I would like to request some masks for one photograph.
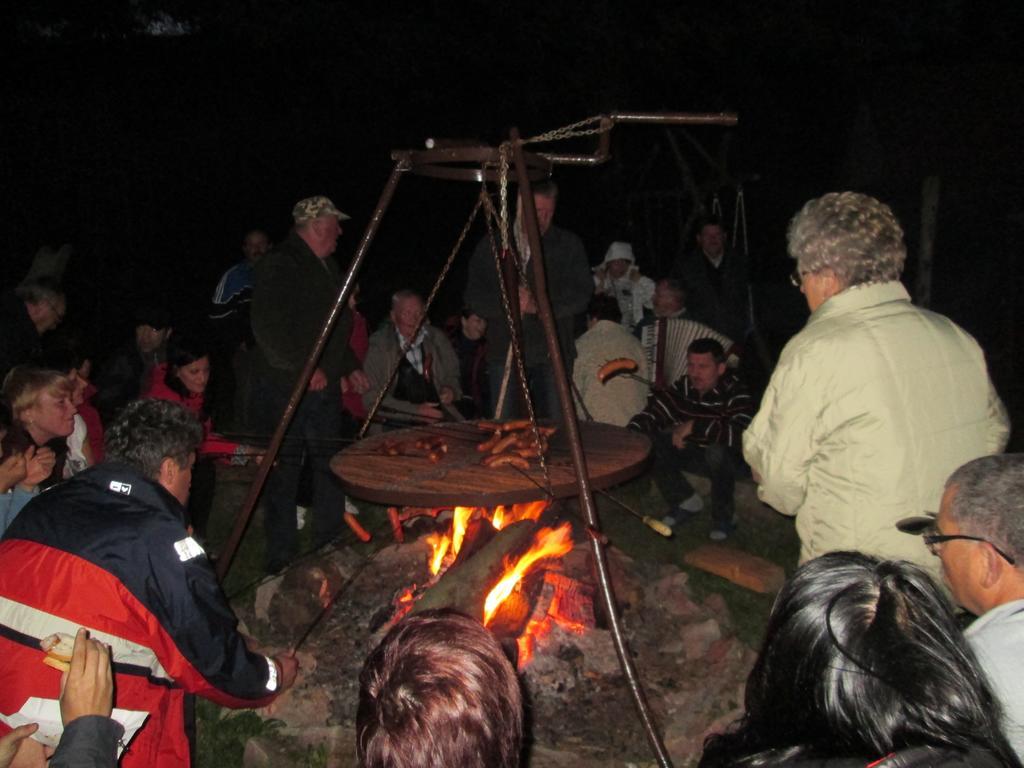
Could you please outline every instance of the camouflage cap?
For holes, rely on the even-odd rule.
[[[313,196],[299,201],[294,207],[292,213],[294,221],[297,224],[312,220],[322,216],[333,215],[340,221],[349,220],[349,216],[337,209],[331,200],[324,196]]]

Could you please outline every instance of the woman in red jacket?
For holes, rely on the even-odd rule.
[[[143,392],[143,398],[163,399],[182,404],[197,417],[203,427],[204,436],[194,468],[188,509],[194,534],[202,540],[206,535],[206,526],[213,500],[216,478],[215,462],[222,460],[244,465],[248,456],[256,454],[254,449],[213,433],[211,420],[212,404],[208,387],[210,372],[209,343],[198,335],[174,334],[168,343],[167,362],[154,366]]]

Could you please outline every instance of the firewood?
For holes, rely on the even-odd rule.
[[[482,617],[484,602],[488,593],[498,580],[505,568],[505,559],[526,547],[538,528],[534,521],[524,520],[508,526],[497,532],[493,538],[464,562],[460,561],[446,572],[438,582],[426,592],[413,609],[414,614],[428,609],[450,607],[478,618]]]
[[[785,574],[782,567],[765,559],[743,551],[720,545],[706,544],[684,554],[684,560],[687,564],[719,576],[753,591],[761,593],[775,593],[781,588],[785,580]]]

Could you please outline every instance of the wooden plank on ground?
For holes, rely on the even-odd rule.
[[[773,593],[778,591],[785,581],[785,574],[782,567],[770,561],[744,551],[717,544],[705,544],[685,554],[683,561],[692,566],[719,576],[746,588],[759,593]]]

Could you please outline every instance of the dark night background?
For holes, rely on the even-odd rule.
[[[221,272],[237,260],[244,231],[263,226],[277,240],[286,233],[295,200],[325,193],[353,217],[338,248],[343,264],[354,249],[392,166],[390,150],[422,147],[427,136],[469,138],[497,144],[514,124],[526,136],[609,111],[736,111],[737,128],[696,127],[688,134],[727,166],[724,178],[680,135],[679,144],[705,193],[719,185],[726,220],[732,221],[736,178],[744,182],[759,322],[776,349],[807,316],[800,295],[786,283],[785,225],[806,198],[847,187],[872,193],[891,204],[905,226],[910,251],[906,279],[913,293],[923,180],[933,174],[941,181],[932,306],[976,334],[986,350],[997,386],[1016,416],[1024,409],[1014,358],[1020,344],[1019,317],[1024,210],[1021,191],[1024,64],[1019,53],[1024,25],[1019,3],[951,0],[878,3],[792,2],[504,2],[437,0],[405,5],[317,0],[116,0],[94,3],[52,0],[0,11],[4,65],[0,173],[6,204],[0,231],[3,288],[22,279],[38,247],[70,242],[76,247],[68,271],[70,321],[113,343],[128,333],[130,307],[140,295],[157,292],[171,299],[179,313],[203,308]],[[612,239],[633,239],[646,273],[663,273],[680,246],[651,223],[653,194],[683,186],[664,132],[661,128],[618,126],[613,132],[611,162],[597,168],[556,168],[563,192],[557,221],[582,236],[595,263]],[[405,284],[428,289],[469,212],[477,186],[405,175],[361,275],[370,320],[380,317],[387,294]],[[443,311],[458,309],[464,259],[442,296]],[[591,151],[592,141],[547,149]]]

